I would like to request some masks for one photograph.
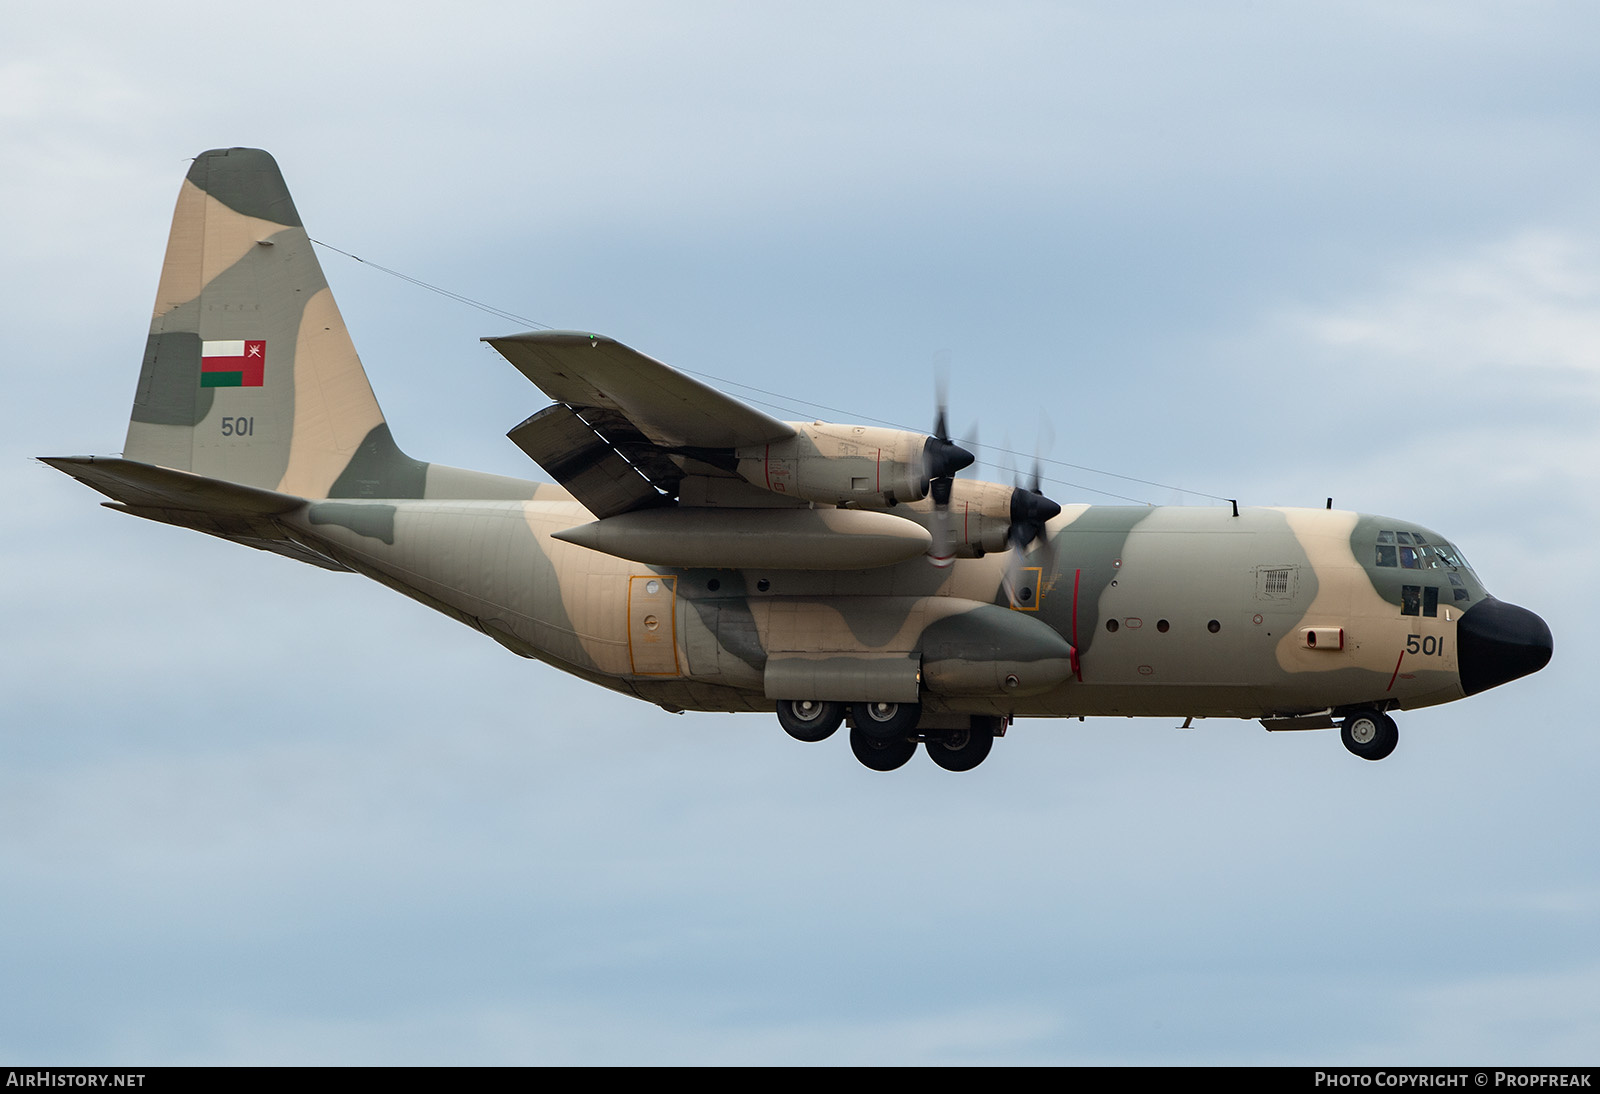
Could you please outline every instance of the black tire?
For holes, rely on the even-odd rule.
[[[852,728],[849,735],[852,752],[863,765],[875,771],[890,771],[905,765],[916,751],[917,742],[910,737],[886,738],[870,735],[858,728]]]
[[[1353,754],[1364,759],[1374,761],[1384,759],[1392,753],[1398,744],[1398,731],[1395,721],[1386,714],[1378,711],[1357,711],[1346,718],[1341,727],[1341,739],[1345,747]]]
[[[980,764],[990,753],[994,740],[994,734],[979,724],[969,729],[954,730],[931,736],[925,742],[925,748],[930,758],[943,769],[957,772],[971,770]]]
[[[920,718],[920,704],[914,703],[857,702],[850,706],[852,727],[870,736],[887,739],[898,739],[915,732]]]
[[[844,707],[842,703],[811,700],[784,700],[777,703],[777,716],[781,726],[791,737],[804,742],[817,742],[827,739],[839,728],[844,716]]]

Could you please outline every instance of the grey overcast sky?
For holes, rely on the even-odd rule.
[[[1600,329],[1600,8],[1581,2],[638,4],[89,3],[11,11],[0,47],[0,482],[8,498],[0,583],[0,1059],[21,1063],[1595,1063],[1600,1026],[1600,861],[1593,695]],[[273,151],[314,238],[544,324],[596,330],[809,418],[808,401],[919,427],[931,421],[935,362],[948,361],[953,424],[1096,471],[1053,466],[1050,493],[1062,500],[1336,505],[1414,519],[1458,542],[1492,591],[1547,618],[1557,653],[1544,673],[1462,703],[1403,715],[1401,748],[1381,765],[1356,761],[1329,732],[1267,736],[1254,722],[1019,722],[981,770],[955,777],[921,761],[885,777],[856,765],[841,740],[800,746],[765,716],[672,715],[558,675],[373,584],[102,510],[94,494],[28,457],[120,450],[174,199],[189,156],[229,144]],[[324,250],[323,263],[397,438],[417,458],[535,476],[504,433],[544,400],[477,338],[517,327]]]

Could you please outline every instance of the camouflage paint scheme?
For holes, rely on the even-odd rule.
[[[951,566],[930,566],[919,540],[886,564],[851,569],[848,533],[808,516],[809,547],[834,558],[824,569],[652,566],[554,537],[596,519],[566,488],[414,461],[395,445],[275,161],[257,149],[204,152],[182,183],[123,457],[46,460],[112,498],[112,507],[371,578],[480,630],[514,652],[671,710],[772,711],[780,698],[922,703],[923,726],[961,724],[960,716],[1047,717],[1102,715],[1260,718],[1289,729],[1326,727],[1340,711],[1422,708],[1467,695],[1458,664],[1460,619],[1489,594],[1453,549],[1429,552],[1413,567],[1379,566],[1379,537],[1405,533],[1430,546],[1442,538],[1406,522],[1335,510],[1067,506],[1017,562],[994,544],[994,505],[1009,489],[957,480],[952,512],[989,512],[985,554],[975,532]],[[820,508],[754,488],[735,474],[734,459],[770,476],[773,443],[814,456],[835,427],[774,422],[665,368],[597,336],[551,332],[493,343],[545,387],[604,384],[567,366],[588,349],[665,387],[654,399],[685,446],[732,421],[712,446],[672,448],[675,498],[632,484],[619,496],[640,528],[660,524],[654,504],[673,506],[711,541],[759,543]],[[556,417],[535,416],[511,435],[533,453],[563,429],[583,434],[562,475],[592,471],[615,457],[557,396]],[[265,343],[265,379],[259,387],[202,385],[202,345]],[[932,502],[890,499],[878,512],[932,527]],[[1405,587],[1434,586],[1433,614],[1408,613]],[[548,350],[559,364],[544,372],[534,357]]]

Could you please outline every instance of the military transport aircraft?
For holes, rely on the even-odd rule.
[[[1492,598],[1452,542],[1410,522],[1330,509],[1057,505],[1039,490],[955,478],[973,457],[948,438],[942,409],[932,435],[876,427],[779,421],[602,335],[548,330],[486,339],[552,401],[508,435],[558,486],[418,462],[393,440],[274,159],[261,150],[232,148],[200,154],[181,188],[122,457],[47,457],[45,461],[113,499],[108,506],[329,568],[359,572],[479,630],[514,652],[673,711],[772,711],[793,738],[820,742],[848,720],[851,750],[870,769],[897,769],[923,744],[932,761],[951,771],[975,768],[1014,719],[1098,715],[1257,718],[1269,729],[1341,728],[1344,745],[1360,758],[1383,759],[1398,741],[1392,711],[1453,701],[1541,669],[1552,655],[1551,631],[1536,614]]]

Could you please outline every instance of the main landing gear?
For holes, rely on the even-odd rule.
[[[915,736],[884,737],[873,734],[861,728],[852,727],[849,736],[851,750],[859,761],[868,768],[878,771],[889,771],[899,768],[909,761],[916,751],[917,743]]]
[[[1356,710],[1348,715],[1341,725],[1341,738],[1345,746],[1351,753],[1364,759],[1375,761],[1383,759],[1393,752],[1398,742],[1398,730],[1395,721],[1385,713],[1372,709]]]
[[[778,703],[777,714],[780,724],[787,733],[796,739],[805,742],[818,742],[832,735],[839,727],[844,717],[844,707],[842,703],[811,700],[785,700]]]
[[[924,743],[928,756],[939,766],[950,771],[966,771],[976,767],[988,756],[995,739],[995,730],[987,723],[1000,720],[974,717],[971,726],[965,729],[947,730],[940,734],[926,737]]]
[[[786,732],[800,741],[815,742],[831,737],[848,714],[850,724],[849,739],[852,752],[863,765],[875,771],[893,771],[910,761],[920,742],[936,765],[950,771],[966,771],[975,768],[989,755],[995,738],[1005,732],[1006,719],[996,716],[974,716],[958,719],[957,727],[920,727],[923,720],[920,704],[873,702],[847,704],[809,700],[787,700],[777,703],[778,720]]]

